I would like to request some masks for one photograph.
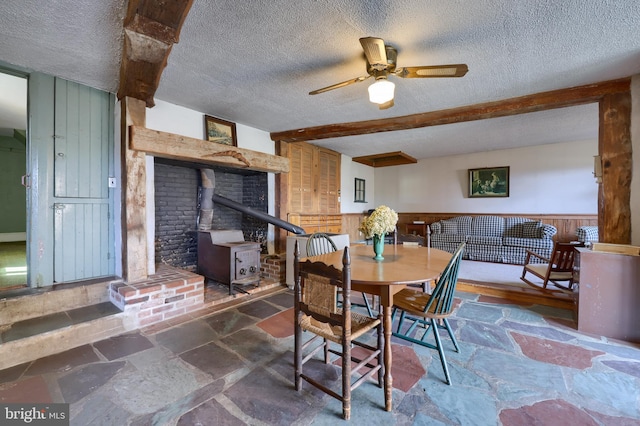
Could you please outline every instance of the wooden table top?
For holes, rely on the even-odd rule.
[[[398,284],[419,284],[437,278],[446,266],[452,254],[442,250],[427,247],[396,245],[385,245],[383,256],[385,260],[379,261],[374,260],[373,246],[363,245],[350,245],[351,267],[351,279],[353,284],[381,285]],[[343,249],[332,253],[306,258],[311,260],[324,262],[342,270],[342,263]]]

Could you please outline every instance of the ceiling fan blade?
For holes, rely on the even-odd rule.
[[[395,75],[402,78],[428,78],[451,77],[463,77],[468,71],[468,66],[465,64],[452,64],[448,65],[429,66],[407,67],[396,68]]]
[[[369,78],[370,76],[368,75],[366,76],[362,76],[329,86],[309,92],[309,95],[313,95],[322,93],[335,89],[340,88],[359,82],[363,81]]]
[[[379,104],[379,109],[382,110],[390,108],[394,106],[394,99],[391,99],[391,100],[385,103],[381,104]]]
[[[387,66],[387,57],[385,45],[383,40],[379,38],[373,37],[365,37],[359,39],[363,49],[368,62],[372,68],[377,69],[385,69]]]

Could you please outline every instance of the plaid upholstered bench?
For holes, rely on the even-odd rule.
[[[524,264],[527,250],[531,250],[545,257],[550,257],[553,246],[552,237],[558,232],[554,226],[526,218],[519,217],[488,216],[460,216],[432,223],[430,227],[431,233],[431,247],[440,249],[453,253],[458,245],[462,242],[467,242],[464,254],[465,259],[500,263],[519,264]]]

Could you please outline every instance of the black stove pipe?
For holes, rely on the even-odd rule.
[[[212,197],[214,203],[219,203],[226,206],[258,219],[272,224],[276,226],[298,235],[306,234],[305,230],[298,226],[263,212],[258,211],[229,199],[215,194]]]

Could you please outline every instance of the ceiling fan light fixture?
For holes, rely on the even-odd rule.
[[[380,78],[370,85],[368,89],[370,102],[378,104],[383,104],[391,101],[394,97],[395,84],[389,81],[385,78]]]

